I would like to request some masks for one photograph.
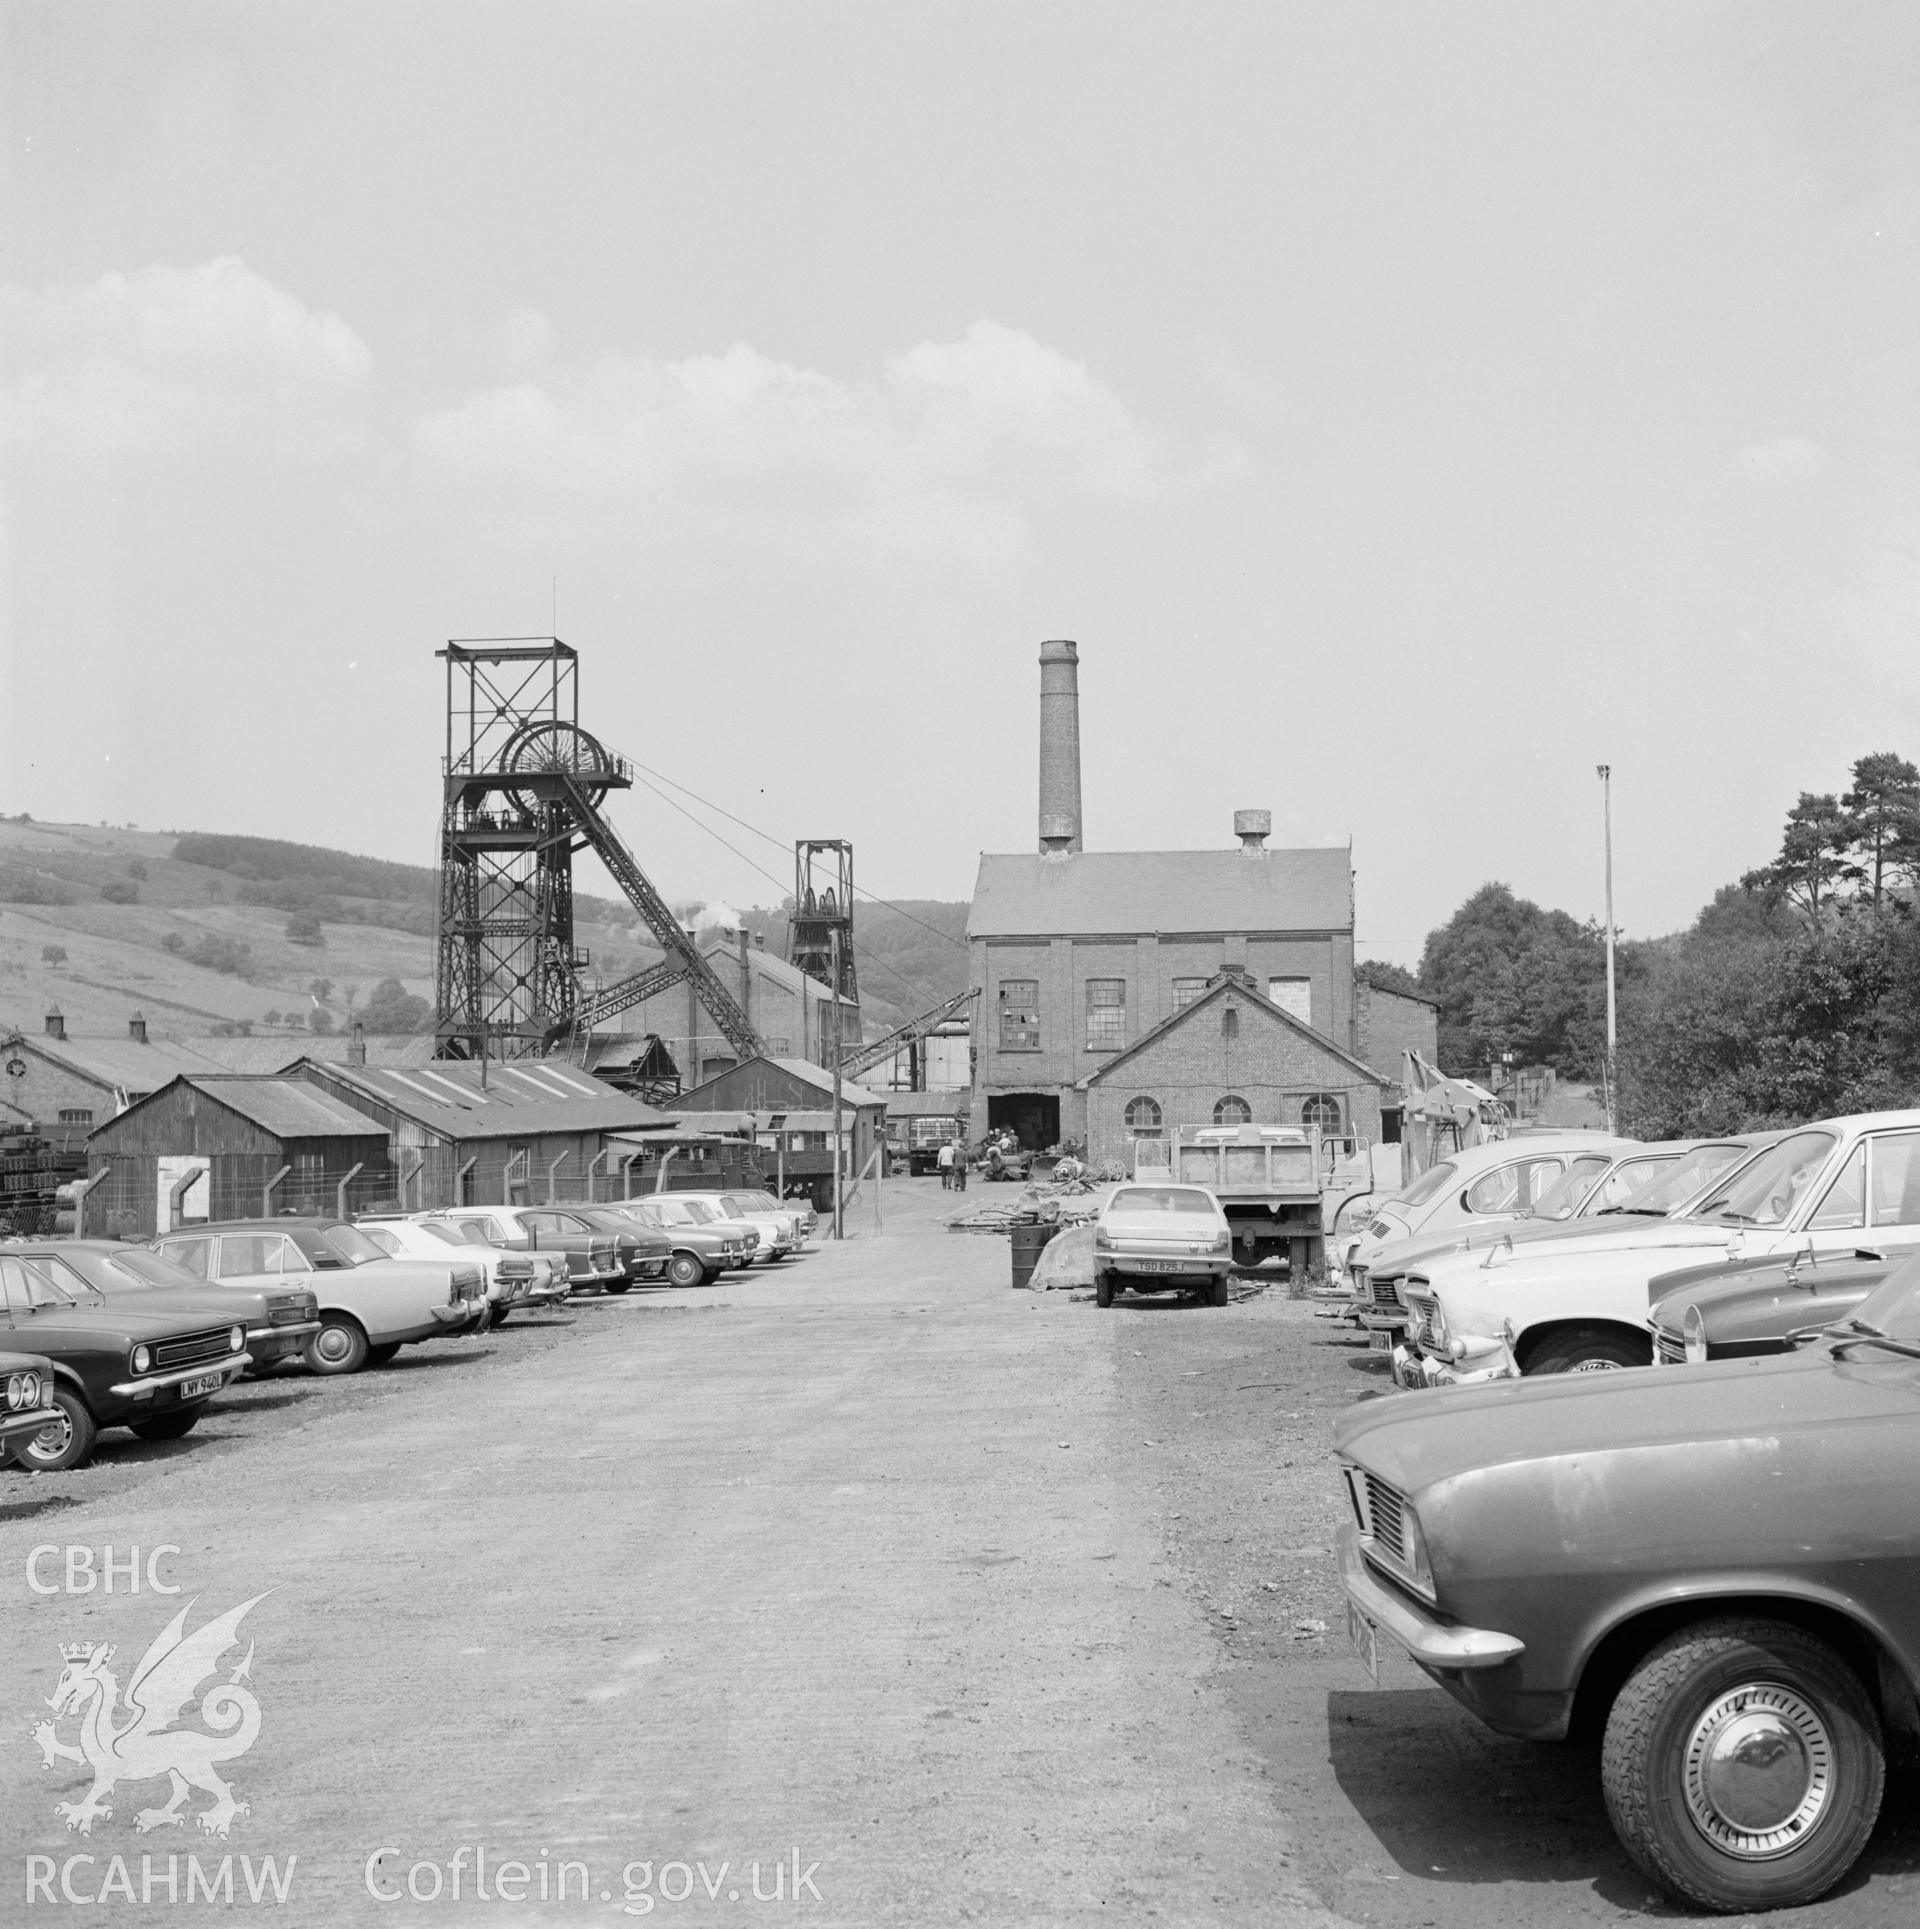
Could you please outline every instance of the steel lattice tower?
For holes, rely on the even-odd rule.
[[[807,839],[796,842],[795,885],[789,932],[789,962],[835,991],[846,1003],[859,1004],[853,944],[853,866],[851,842],[837,839]],[[838,931],[839,975],[835,983],[833,934]]]

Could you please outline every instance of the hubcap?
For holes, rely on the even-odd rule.
[[[1578,1362],[1568,1370],[1574,1373],[1589,1373],[1621,1370],[1620,1363],[1609,1359],[1590,1359]]]
[[[326,1327],[316,1336],[315,1347],[317,1355],[329,1363],[337,1363],[347,1358],[351,1350],[351,1340],[345,1330],[337,1327]]]
[[[50,1423],[31,1436],[27,1444],[27,1450],[36,1457],[50,1460],[56,1459],[66,1452],[71,1440],[72,1430],[70,1421],[64,1414],[56,1421]]]
[[[1699,1718],[1687,1743],[1684,1770],[1686,1800],[1693,1821],[1707,1839],[1726,1854],[1749,1860],[1764,1860],[1784,1854],[1803,1841],[1824,1812],[1832,1790],[1833,1748],[1825,1725],[1816,1707],[1792,1690],[1777,1683],[1751,1683],[1717,1697]]]

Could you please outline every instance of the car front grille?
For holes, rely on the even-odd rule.
[[[1393,1308],[1399,1305],[1399,1297],[1396,1278],[1375,1278],[1370,1281],[1371,1302],[1377,1307]]]
[[[1415,1337],[1422,1345],[1433,1346],[1436,1342],[1434,1319],[1436,1303],[1432,1298],[1408,1294],[1406,1303],[1415,1323]]]
[[[1655,1329],[1655,1356],[1657,1364],[1686,1364],[1685,1346],[1682,1338],[1665,1329]]]
[[[1376,1542],[1397,1561],[1405,1562],[1404,1500],[1396,1489],[1369,1471],[1364,1474],[1368,1531]]]
[[[230,1356],[229,1328],[221,1327],[172,1338],[155,1344],[153,1350],[154,1366],[159,1369],[176,1369]]]

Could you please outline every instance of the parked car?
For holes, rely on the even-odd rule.
[[[1859,1251],[1821,1256],[1804,1251],[1787,1256],[1684,1269],[1658,1277],[1649,1289],[1658,1295],[1649,1317],[1655,1364],[1672,1365],[1781,1354],[1849,1315],[1900,1266],[1915,1264],[1911,1247],[1882,1257]]]
[[[462,1334],[481,1322],[486,1313],[484,1268],[450,1253],[447,1262],[396,1261],[348,1221],[292,1217],[222,1223],[163,1236],[151,1248],[190,1272],[216,1282],[255,1286],[283,1286],[291,1280],[312,1292],[318,1304],[320,1327],[307,1342],[302,1356],[310,1371],[327,1376],[388,1363],[403,1345]]]
[[[1808,1251],[1827,1256],[1863,1249],[1879,1255],[1920,1242],[1920,1109],[1849,1116],[1786,1132],[1717,1182],[1686,1212],[1621,1238],[1598,1234],[1525,1248],[1496,1243],[1488,1252],[1438,1260],[1409,1276],[1404,1297],[1422,1313],[1420,1330],[1395,1355],[1395,1377],[1402,1385],[1441,1384],[1480,1377],[1612,1369],[1650,1363],[1653,1343],[1646,1324],[1656,1278],[1690,1264]]]
[[[784,1215],[791,1223],[793,1245],[797,1251],[818,1226],[818,1215],[804,1199],[777,1200],[771,1192],[763,1190],[745,1189],[729,1191],[726,1196],[737,1200],[752,1214]]]
[[[1233,1234],[1218,1200],[1207,1189],[1181,1183],[1120,1185],[1104,1201],[1094,1223],[1094,1271],[1096,1304],[1108,1308],[1120,1285],[1137,1292],[1189,1291],[1197,1288],[1216,1307],[1228,1304]]]
[[[124,1425],[144,1439],[177,1439],[192,1431],[208,1401],[246,1368],[245,1327],[241,1319],[209,1320],[197,1293],[185,1308],[166,1297],[166,1289],[109,1300],[68,1269],[34,1254],[0,1250],[0,1316],[15,1347],[50,1361],[53,1380],[50,1402],[58,1417],[7,1442],[13,1463],[30,1472],[63,1471],[80,1465],[91,1455],[101,1429]]]
[[[14,1249],[75,1273],[86,1287],[108,1299],[164,1292],[169,1308],[197,1312],[209,1322],[243,1321],[250,1371],[258,1373],[298,1357],[320,1326],[316,1297],[296,1282],[265,1287],[216,1282],[201,1278],[148,1249],[116,1240],[63,1239]]]
[[[1386,1635],[1478,1718],[1505,1734],[1546,1740],[1598,1728],[1607,1812],[1634,1863],[1669,1892],[1711,1910],[1750,1911],[1810,1902],[1840,1882],[1870,1836],[1882,1799],[1886,1734],[1920,1738],[1920,1517],[1912,1506],[1912,1470],[1920,1461],[1920,1272],[1903,1267],[1821,1340],[1785,1356],[1594,1379],[1487,1384],[1429,1399],[1367,1403],[1346,1415],[1335,1436],[1356,1520],[1339,1538],[1351,1634],[1364,1654]]]
[[[7,1464],[13,1444],[23,1436],[34,1435],[62,1423],[64,1415],[51,1398],[57,1380],[52,1360],[44,1356],[0,1350],[0,1466]]]
[[[624,1289],[628,1277],[616,1235],[592,1227],[555,1207],[512,1205],[443,1208],[431,1216],[454,1225],[477,1227],[488,1243],[515,1252],[542,1252],[566,1259],[570,1287],[608,1286]]]
[[[615,1294],[624,1293],[636,1282],[664,1277],[671,1259],[672,1242],[662,1231],[643,1225],[607,1205],[573,1204],[565,1209],[592,1231],[614,1239],[624,1277],[607,1285],[606,1290]]]
[[[1442,1256],[1485,1249],[1506,1238],[1515,1246],[1608,1231],[1629,1234],[1639,1220],[1663,1218],[1693,1202],[1709,1184],[1749,1154],[1757,1142],[1752,1136],[1622,1146],[1607,1156],[1575,1155],[1560,1178],[1510,1220],[1489,1217],[1387,1243],[1351,1269],[1353,1303],[1361,1325],[1397,1337],[1412,1321],[1403,1288],[1412,1271]]]
[[[1430,1237],[1470,1225],[1507,1221],[1541,1197],[1578,1159],[1596,1180],[1617,1150],[1636,1142],[1593,1131],[1571,1131],[1482,1143],[1456,1152],[1432,1165],[1401,1192],[1375,1204],[1362,1227],[1328,1244],[1329,1277],[1350,1282],[1355,1267],[1367,1266],[1383,1245],[1419,1234]]]
[[[515,1307],[565,1297],[570,1285],[565,1261],[548,1255],[507,1251],[490,1243],[480,1229],[469,1222],[455,1223],[426,1214],[414,1216],[386,1215],[356,1217],[355,1226],[392,1258],[446,1261],[450,1248],[462,1258],[479,1264],[484,1269],[491,1326],[501,1324]]]
[[[709,1284],[728,1268],[748,1264],[752,1248],[748,1242],[751,1229],[723,1219],[681,1194],[661,1192],[611,1207],[650,1230],[666,1234],[673,1244],[665,1276],[675,1288]]]
[[[737,1192],[696,1192],[680,1196],[699,1200],[723,1219],[739,1223],[755,1232],[757,1243],[751,1256],[760,1258],[770,1264],[785,1258],[798,1247],[795,1215],[771,1204],[763,1208],[748,1203],[755,1195]]]

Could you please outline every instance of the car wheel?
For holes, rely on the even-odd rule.
[[[666,1276],[670,1284],[676,1287],[685,1288],[704,1283],[710,1275],[698,1257],[685,1253],[676,1253],[668,1264]]]
[[[604,1287],[604,1291],[608,1294],[617,1296],[622,1295],[629,1291],[632,1283],[630,1280],[608,1281]]]
[[[58,1409],[61,1417],[31,1436],[16,1438],[12,1443],[14,1463],[27,1472],[65,1471],[82,1465],[91,1455],[100,1431],[88,1408],[78,1396],[60,1387],[53,1389],[49,1403]]]
[[[1102,1271],[1096,1274],[1095,1287],[1096,1306],[1104,1308],[1111,1307],[1113,1302],[1114,1288],[1113,1277],[1110,1271]]]
[[[401,1343],[391,1342],[378,1344],[369,1344],[366,1349],[366,1362],[369,1367],[381,1367],[391,1362],[401,1351]]]
[[[513,1309],[505,1304],[496,1303],[493,1309],[491,1320],[491,1327],[497,1327],[504,1323]]]
[[[1758,1911],[1811,1902],[1836,1885],[1859,1856],[1875,1826],[1884,1787],[1884,1751],[1878,1719],[1861,1681],[1832,1648],[1785,1623],[1732,1618],[1696,1624],[1655,1647],[1629,1679],[1612,1706],[1603,1743],[1602,1778],[1608,1813],[1628,1854],[1651,1879],[1696,1904],[1717,1911]]]
[[[170,1440],[182,1438],[193,1430],[202,1416],[203,1409],[197,1405],[189,1409],[179,1410],[133,1425],[130,1429],[137,1437],[148,1440]]]
[[[1211,1284],[1210,1297],[1211,1304],[1216,1307],[1226,1307],[1230,1302],[1230,1279],[1228,1274],[1222,1273],[1214,1277]]]
[[[325,1314],[319,1331],[309,1339],[303,1356],[310,1370],[320,1375],[339,1375],[357,1372],[365,1366],[370,1349],[363,1329],[351,1318],[343,1315]]]
[[[1599,1331],[1576,1332],[1548,1339],[1528,1357],[1522,1371],[1527,1376],[1581,1372],[1609,1371],[1651,1364],[1651,1340],[1637,1343],[1626,1335]]]

